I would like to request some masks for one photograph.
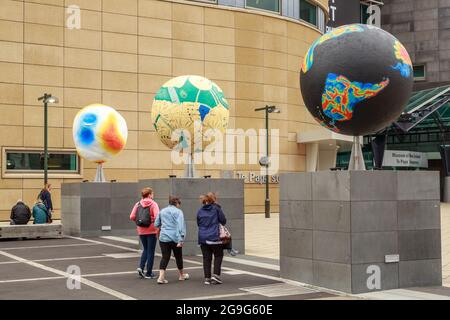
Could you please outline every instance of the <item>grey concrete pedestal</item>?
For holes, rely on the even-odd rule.
[[[131,236],[136,234],[136,226],[129,218],[130,212],[134,204],[138,201],[137,183],[106,183],[68,183],[62,184],[61,191],[61,218],[65,235],[85,237],[109,236]]]
[[[340,171],[335,172],[297,173],[282,174],[280,178],[280,268],[282,277],[318,286],[350,293],[358,293],[408,287],[442,285],[439,172],[413,171]]]
[[[156,179],[142,180],[138,182],[139,189],[146,187],[151,187],[154,191],[155,195],[154,199],[158,204],[161,209],[168,205],[168,199],[169,195],[179,196],[182,202],[181,208],[184,214],[187,230],[186,241],[183,248],[183,254],[188,255],[194,255],[201,254],[201,250],[198,246],[198,229],[196,219],[197,210],[202,206],[199,200],[200,195],[205,194],[212,191],[217,193],[220,203],[227,219],[227,226],[232,234],[233,240],[233,247],[244,255],[245,249],[244,236],[245,232],[244,205],[244,182],[240,179],[211,179],[189,178],[169,178],[165,179]]]
[[[450,177],[445,177],[444,180],[443,201],[446,203],[450,203]]]
[[[223,210],[227,218],[227,226],[232,234],[233,240],[233,247],[243,254],[245,250],[244,237],[245,227],[244,210],[244,182],[240,179],[220,179],[170,178],[160,179],[142,180],[136,183],[78,183],[62,184],[61,199],[61,217],[65,235],[85,237],[112,236],[136,236],[136,225],[129,219],[130,213],[134,205],[140,198],[140,190],[144,187],[152,187],[155,195],[154,199],[161,209],[167,206],[169,194],[180,197],[186,222],[187,230],[186,242],[182,252],[186,255],[194,255],[202,253],[197,245],[198,229],[196,221],[196,213],[201,206],[199,196],[211,191],[216,192]]]

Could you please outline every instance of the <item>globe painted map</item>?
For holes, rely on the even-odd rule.
[[[178,76],[170,80],[163,85],[156,94],[152,106],[151,116],[153,125],[161,140],[166,146],[172,149],[177,146],[184,148],[190,148],[191,152],[202,152],[206,146],[214,141],[214,137],[210,138],[207,134],[221,133],[223,134],[228,126],[229,118],[229,105],[222,90],[213,82],[203,77],[194,75]]]
[[[112,107],[100,104],[92,104],[80,110],[74,118],[73,127],[73,138],[78,154],[85,159],[98,163],[102,163],[113,158],[116,155],[125,147],[127,141],[128,133],[127,125],[125,119]]]
[[[316,40],[305,55],[300,76],[301,91],[305,105],[314,118],[323,126],[335,132],[350,135],[363,135],[375,133],[389,125],[398,118],[406,105],[411,94],[413,83],[413,73],[411,60],[406,49],[395,37],[383,30],[373,26],[358,24],[353,24],[334,29]]]

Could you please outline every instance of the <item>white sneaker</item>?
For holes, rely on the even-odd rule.
[[[183,276],[181,276],[179,277],[179,281],[189,280],[190,278],[189,274],[185,273],[184,272]]]

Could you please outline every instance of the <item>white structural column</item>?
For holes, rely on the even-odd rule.
[[[336,146],[332,146],[326,148],[320,149],[319,147],[319,156],[318,167],[318,171],[329,170],[336,167],[337,155],[337,150]]]
[[[319,154],[319,143],[310,143],[306,144],[306,171],[309,172],[315,172],[318,170]]]
[[[341,135],[321,127],[314,130],[306,132],[297,133],[297,143],[306,144],[306,172],[326,171],[336,167],[338,149],[342,151],[350,150],[353,140],[352,136]]]

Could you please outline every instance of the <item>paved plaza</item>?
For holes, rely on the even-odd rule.
[[[135,270],[139,255],[136,243],[132,238],[93,238],[89,239],[69,238],[50,240],[9,241],[1,243],[0,256],[0,299],[171,299],[253,299],[257,300],[270,299],[314,299],[329,298],[337,295],[308,287],[284,282],[279,279],[278,266],[268,259],[255,259],[227,257],[223,265],[223,285],[203,285],[203,276],[201,256],[185,257],[185,270],[192,276],[189,281],[179,282],[174,262],[169,263],[168,277],[169,285],[158,285],[156,280],[139,279]],[[81,289],[76,289],[72,280],[67,278],[74,268],[81,269]],[[155,258],[155,267],[159,264],[160,256]]]
[[[203,284],[202,260],[200,256],[185,257],[185,268],[192,278],[185,282],[178,282],[174,260],[169,264],[168,285],[158,285],[155,280],[144,280],[137,277],[136,268],[139,255],[139,246],[135,237],[74,238],[12,241],[0,241],[0,299],[198,299],[244,299],[254,300],[279,299],[450,299],[450,276],[450,239],[449,235],[450,221],[450,205],[442,204],[442,213],[443,287],[400,289],[353,296],[286,280],[279,279],[278,250],[279,252],[278,214],[272,214],[270,219],[265,219],[263,215],[246,215],[246,254],[233,257],[226,255],[223,265],[223,276],[224,284],[207,286]],[[78,267],[81,272],[81,289],[77,289],[74,281],[68,278]],[[155,262],[156,270],[159,264],[160,256],[156,255]]]

